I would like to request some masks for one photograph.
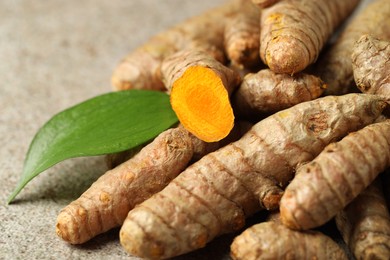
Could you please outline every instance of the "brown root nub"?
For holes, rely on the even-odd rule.
[[[331,0],[314,0],[308,1],[289,0],[285,1],[281,1],[266,9],[262,12],[261,21],[260,54],[263,61],[275,72],[292,74],[301,71],[311,64],[315,62],[320,52],[328,39],[334,30],[348,15],[358,3],[358,0],[345,1]]]
[[[326,87],[324,83],[319,78],[312,75],[302,73],[298,73],[293,76],[286,74],[282,74],[276,73],[269,69],[263,69],[256,73],[250,73],[245,76],[241,84],[235,93],[233,94],[232,101],[236,115],[247,117],[249,119],[257,119],[265,115],[269,115],[302,102],[312,100],[318,98],[323,92]]]
[[[240,9],[226,24],[224,35],[224,43],[226,52],[228,57],[231,61],[231,63],[240,68],[252,68],[260,65],[261,62],[259,54],[260,42],[260,9],[250,1],[245,1]]]
[[[112,75],[111,80],[112,87],[116,90],[139,89],[145,89],[156,90],[161,91],[166,89],[160,78],[158,72],[159,67],[161,62],[161,58],[153,57],[146,49],[140,48],[133,53],[127,57],[117,66]]]
[[[369,35],[364,35],[355,43],[351,58],[352,58],[352,64],[355,82],[357,86],[363,93],[367,93],[381,95],[389,99],[390,97],[390,41],[380,40]]]
[[[329,237],[317,231],[300,232],[289,229],[281,224],[273,222],[264,222],[250,227],[241,234],[235,238],[231,246],[231,255],[234,260],[246,260],[269,259],[319,259],[323,260],[330,259],[348,259],[342,248],[334,241]]]
[[[309,59],[310,55],[306,46],[300,41],[294,38],[286,36],[286,37],[281,36],[274,39],[272,44],[267,49],[264,62],[268,65],[271,70],[277,73],[282,73],[293,74],[297,72],[301,71],[306,68],[310,61]]]

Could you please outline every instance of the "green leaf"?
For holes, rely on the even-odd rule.
[[[95,97],[63,111],[54,116],[38,131],[29,147],[20,181],[8,200],[9,204],[29,181],[48,168],[66,159],[83,156],[91,156],[117,152],[133,148],[156,137],[158,134],[174,125],[178,120],[170,105],[169,96],[162,92],[142,90],[129,90],[127,91],[113,92]]]

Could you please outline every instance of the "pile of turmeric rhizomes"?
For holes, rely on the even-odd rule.
[[[169,92],[172,106],[181,124],[164,132],[130,158],[120,162],[102,176],[79,198],[60,212],[56,228],[58,236],[72,244],[80,244],[112,228],[121,226],[120,242],[129,254],[150,259],[164,259],[184,254],[203,247],[214,238],[227,233],[238,234],[231,246],[231,258],[237,259],[346,259],[347,255],[335,241],[316,229],[334,220],[350,251],[358,259],[390,259],[390,218],[382,188],[382,178],[390,179],[386,171],[390,166],[390,122],[388,118],[390,93],[390,1],[374,0],[351,17],[360,1],[318,0],[295,0],[267,1],[233,0],[220,7],[187,21],[157,35],[123,59],[114,72],[112,82],[115,90],[136,89],[149,89]],[[249,227],[245,225],[246,219],[261,211],[271,211],[270,219]]]

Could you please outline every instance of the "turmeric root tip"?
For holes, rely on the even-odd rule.
[[[283,73],[292,74],[303,70],[309,65],[315,62],[321,50],[334,30],[352,11],[359,2],[355,0],[351,1],[323,0],[309,1],[289,0],[291,1],[281,1],[263,11],[261,18],[260,55],[262,60],[268,65],[270,69],[278,73]]]
[[[231,255],[234,260],[278,259],[348,259],[342,248],[334,241],[329,237],[317,231],[298,232],[290,229],[281,224],[273,222],[263,222],[246,229],[243,233],[236,237],[231,245]]]
[[[177,79],[173,84],[170,98],[172,107],[180,121],[188,130],[200,139],[209,142],[218,141],[227,136],[233,127],[234,123],[234,114],[229,99],[229,94],[220,76],[213,70],[209,68],[201,66],[192,66],[187,69],[180,78]]]

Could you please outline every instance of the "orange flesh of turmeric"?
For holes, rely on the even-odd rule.
[[[192,66],[187,69],[180,78],[177,79],[173,84],[170,96],[172,107],[182,125],[189,131],[201,140],[208,142],[213,142],[221,140],[229,134],[234,125],[234,114],[230,102],[228,93],[222,80],[218,74],[209,68],[201,66]]]

